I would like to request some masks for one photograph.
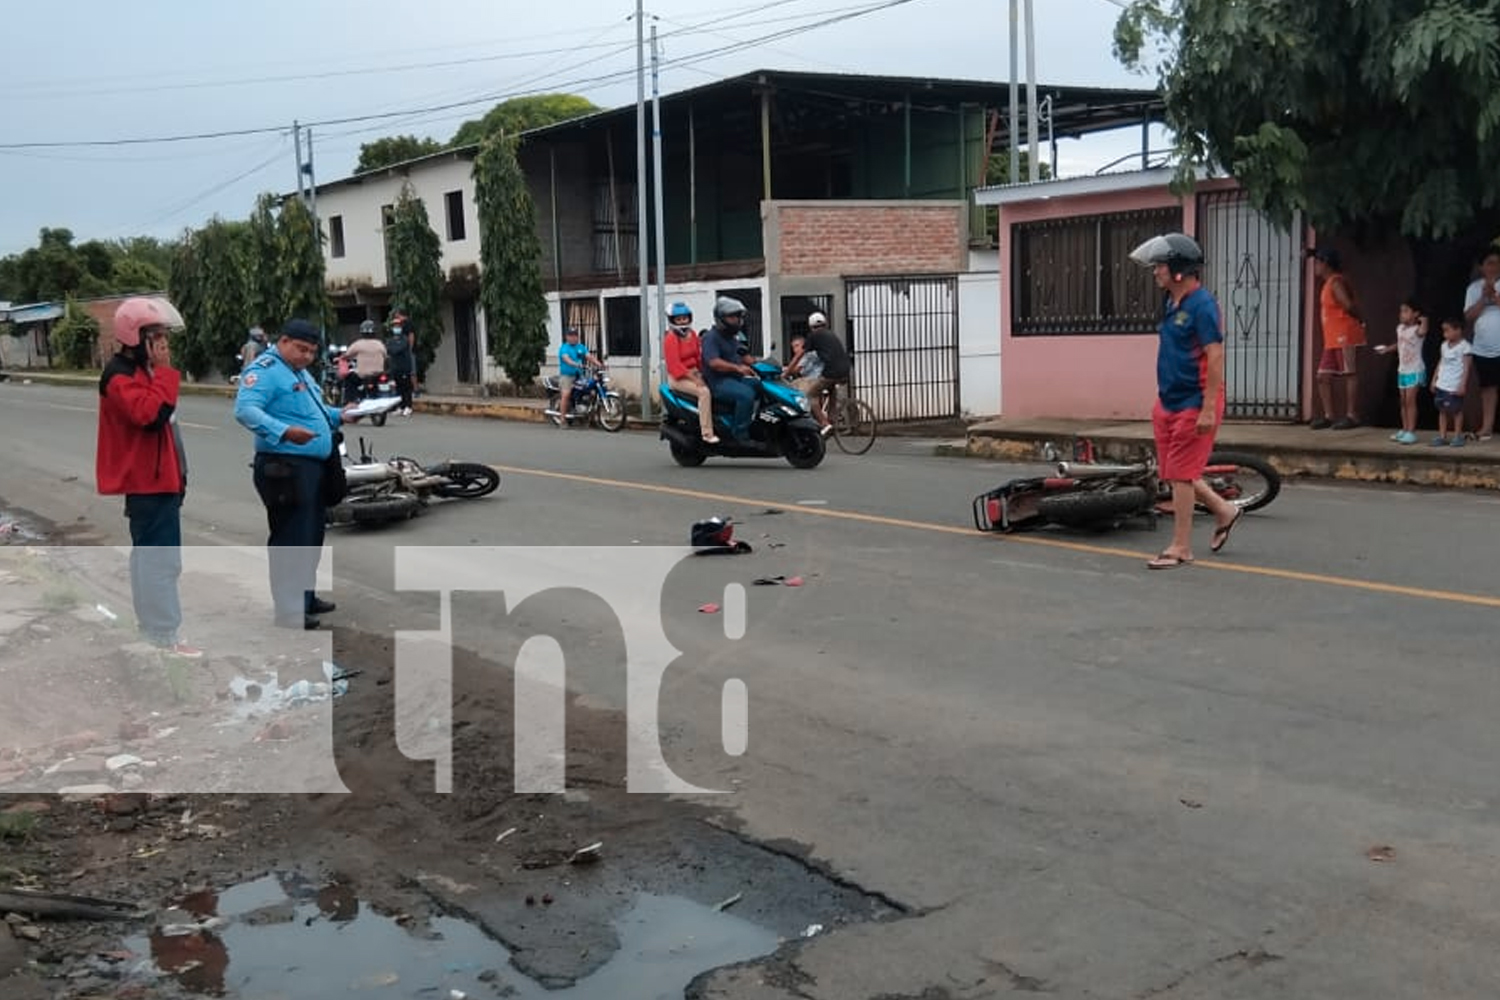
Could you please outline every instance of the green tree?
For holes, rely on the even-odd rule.
[[[111,290],[118,294],[161,291],[167,287],[167,277],[165,272],[155,264],[137,257],[121,255],[115,259],[110,282]]]
[[[258,325],[268,332],[278,329],[285,317],[281,315],[282,297],[278,265],[279,255],[277,210],[278,198],[275,194],[263,193],[258,199],[249,221],[249,259],[247,265],[248,293],[247,318],[250,325]]]
[[[169,272],[175,246],[174,242],[148,236],[135,236],[115,240],[111,242],[120,257],[151,265],[164,275]]]
[[[1482,210],[1484,230],[1493,233],[1500,188],[1500,68],[1500,16],[1495,3],[1460,0],[1305,0],[1301,2],[1227,3],[1222,0],[1134,0],[1116,24],[1115,53],[1130,67],[1157,70],[1177,146],[1180,188],[1202,166],[1218,166],[1236,177],[1261,209],[1284,224],[1299,210],[1319,229],[1394,228],[1417,240],[1459,236]]]
[[[546,326],[547,308],[539,265],[541,255],[535,220],[535,208],[516,156],[519,140],[497,133],[484,140],[474,166],[481,242],[481,298],[488,334],[488,349],[515,385],[529,385],[540,372],[548,341]]]
[[[227,371],[247,329],[250,227],[244,221],[226,221],[216,216],[185,240],[169,279],[170,294],[187,326],[173,341],[174,362],[184,371],[199,379],[214,370]]]
[[[168,295],[184,320],[184,329],[171,333],[171,348],[174,365],[183,371],[207,370],[209,363],[206,353],[201,347],[197,331],[206,327],[203,293],[203,268],[201,263],[199,233],[187,229],[177,242],[169,265],[168,284]]]
[[[514,136],[524,131],[591,114],[601,109],[582,96],[560,93],[554,93],[513,98],[498,104],[480,119],[465,120],[454,136],[450,146],[466,146],[480,143],[490,135],[498,133]]]
[[[441,142],[430,138],[420,138],[414,135],[400,135],[381,138],[362,145],[354,173],[361,174],[442,151],[445,147]]]
[[[277,229],[277,273],[280,297],[277,315],[280,319],[301,318],[326,327],[331,319],[331,308],[325,285],[325,268],[320,227],[303,201],[297,197],[284,201],[279,214]]]
[[[416,333],[416,360],[419,373],[424,373],[432,361],[442,337],[441,303],[444,279],[441,264],[441,240],[431,226],[424,202],[407,182],[395,203],[388,237],[392,308],[407,314]]]
[[[100,330],[99,323],[81,306],[69,296],[67,300],[65,314],[50,333],[49,338],[52,355],[65,367],[71,369],[85,369],[94,366]]]

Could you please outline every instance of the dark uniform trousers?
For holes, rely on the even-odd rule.
[[[254,486],[267,511],[269,530],[268,551],[271,588],[277,621],[299,621],[303,615],[311,613],[317,570],[325,535],[326,515],[322,497],[323,461],[308,456],[259,453],[254,458]]]

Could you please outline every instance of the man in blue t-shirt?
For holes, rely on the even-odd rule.
[[[590,355],[588,345],[582,344],[579,329],[570,327],[565,330],[564,341],[559,350],[559,375],[558,382],[560,390],[558,427],[567,427],[567,414],[575,381],[585,373],[587,369],[601,367],[600,362]]]
[[[1217,519],[1210,547],[1216,553],[1226,542],[1242,511],[1216,494],[1202,479],[1225,408],[1224,381],[1224,349],[1218,303],[1201,284],[1202,248],[1185,234],[1174,233],[1148,240],[1129,255],[1133,261],[1153,269],[1155,281],[1164,294],[1157,362],[1158,397],[1152,415],[1160,478],[1171,485],[1174,531],[1169,547],[1147,564],[1150,569],[1169,569],[1192,564],[1191,533],[1195,503],[1202,503]]]
[[[702,369],[714,400],[729,400],[733,405],[731,420],[731,433],[740,443],[749,443],[749,431],[757,400],[757,390],[746,378],[756,375],[752,366],[756,360],[738,340],[747,312],[746,307],[736,299],[724,297],[718,299],[714,308],[715,324],[701,336],[701,357]]]

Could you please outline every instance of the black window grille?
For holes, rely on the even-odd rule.
[[[1013,335],[1120,334],[1154,334],[1160,320],[1161,296],[1150,271],[1129,260],[1128,253],[1151,236],[1182,229],[1181,206],[1023,223],[1013,227],[1011,319]]]

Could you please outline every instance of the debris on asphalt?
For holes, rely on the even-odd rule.
[[[107,619],[111,621],[118,621],[118,615],[113,612],[103,604],[101,603],[95,605],[95,610]]]
[[[586,864],[598,861],[601,857],[603,842],[597,842],[574,852],[568,863],[573,864]]]
[[[517,827],[511,827],[497,836],[495,843],[500,843],[517,832]]]
[[[720,605],[710,602],[700,606],[697,610],[701,613],[708,614],[713,614],[717,613],[721,610]]]
[[[722,912],[733,906],[743,898],[743,893],[737,893],[732,896],[716,904],[714,908],[715,912]]]
[[[803,938],[811,938],[823,931],[823,925],[814,923],[809,925],[804,931],[802,935]]]
[[[1380,845],[1369,848],[1366,853],[1368,859],[1375,862],[1385,862],[1394,861],[1396,854],[1395,848],[1388,845]]]
[[[1204,806],[1201,802],[1187,798],[1180,798],[1179,800],[1182,805],[1190,809],[1200,809]]]
[[[785,576],[780,575],[772,577],[765,577],[757,578],[752,581],[752,585],[759,586],[778,586],[784,584],[786,580]]]
[[[799,576],[794,576],[789,578],[785,581],[785,585],[791,587],[799,587],[803,586],[805,581]]]

